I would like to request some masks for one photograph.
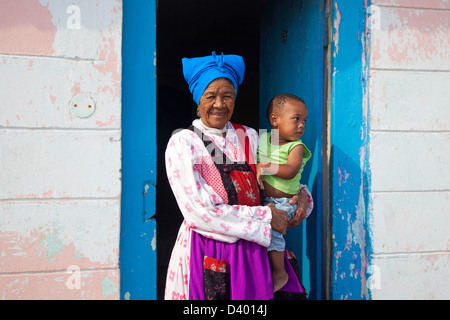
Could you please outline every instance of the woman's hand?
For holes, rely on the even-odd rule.
[[[285,235],[289,220],[284,210],[280,210],[274,207],[273,203],[269,203],[268,206],[271,210],[272,212],[272,216],[271,225],[272,229],[277,231],[284,235]]]
[[[292,205],[296,203],[297,203],[297,208],[295,216],[288,222],[288,228],[292,228],[298,226],[306,216],[308,206],[308,202],[307,197],[303,192],[300,192],[299,194],[292,197],[289,202]]]

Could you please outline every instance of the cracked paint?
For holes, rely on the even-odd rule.
[[[338,2],[335,2],[335,9],[336,15],[334,20],[333,21],[335,31],[333,34],[333,41],[335,49],[335,51],[333,54],[335,57],[339,52],[339,33],[341,18],[341,13],[338,7]]]
[[[116,283],[108,277],[104,277],[104,278],[101,282],[102,298],[104,299],[110,297],[108,296],[113,296],[117,295],[118,291],[118,289]]]
[[[156,245],[157,241],[156,230],[155,228],[154,233],[151,243],[152,251],[155,251],[157,247]]]

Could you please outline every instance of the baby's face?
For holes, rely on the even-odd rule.
[[[285,102],[285,104],[283,112],[277,116],[277,128],[279,132],[280,145],[289,141],[295,141],[301,138],[305,131],[305,127],[308,114],[308,110],[305,104],[301,102],[289,100]]]

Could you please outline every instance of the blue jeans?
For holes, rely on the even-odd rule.
[[[280,210],[284,210],[286,213],[289,219],[292,219],[295,215],[297,204],[291,205],[289,203],[290,198],[283,198],[265,197],[265,206],[269,203],[273,203],[275,207]],[[285,251],[285,241],[283,235],[279,232],[272,229],[271,241],[269,246],[267,248],[268,251],[274,250],[279,251]]]

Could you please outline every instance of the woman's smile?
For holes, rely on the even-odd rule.
[[[215,117],[219,118],[226,117],[228,113],[227,111],[221,111],[211,110],[209,114]]]

